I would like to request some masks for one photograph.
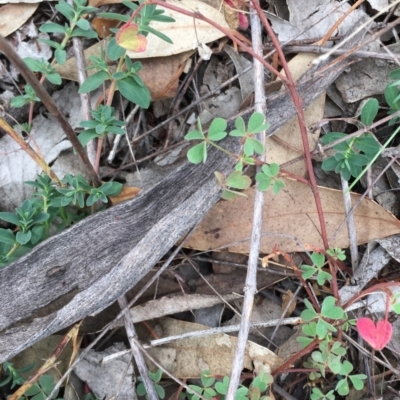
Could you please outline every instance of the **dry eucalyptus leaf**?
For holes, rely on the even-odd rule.
[[[277,195],[268,195],[268,201],[264,204],[263,226],[260,253],[271,253],[276,245],[279,250],[287,252],[304,251],[307,244],[317,247],[323,247],[319,229],[319,220],[311,189],[307,185],[288,179],[284,179],[286,188]],[[187,247],[200,250],[222,249],[242,253],[248,253],[253,217],[254,189],[245,192],[247,197],[239,196],[236,200],[219,202],[206,216],[193,234],[184,245]],[[400,222],[391,214],[376,203],[365,198],[356,209],[354,214],[357,233],[358,244],[400,233]],[[341,229],[333,240],[329,243],[331,247],[349,248],[349,243],[346,225],[342,223],[345,218],[342,191],[321,187],[319,189],[329,239],[342,224]],[[352,193],[352,204],[356,203],[361,195]]]
[[[154,357],[172,374],[180,379],[197,378],[201,376],[202,371],[208,370],[214,375],[220,375],[225,376],[230,374],[234,355],[237,343],[237,338],[229,336],[225,334],[214,335],[176,340],[165,345],[155,347],[147,351]],[[243,368],[252,371],[258,372],[259,368],[264,367],[265,372],[269,373],[278,367],[282,364],[282,360],[271,351],[248,340],[246,347]],[[200,330],[209,329],[209,327],[203,325],[191,323],[170,318],[163,318],[158,320],[153,329],[156,334],[161,338]],[[149,367],[153,371],[158,368],[148,361]]]
[[[17,4],[8,4],[0,8],[0,34],[4,37],[6,37],[17,30],[31,17],[38,7],[39,5],[38,3],[28,4],[21,3]]]

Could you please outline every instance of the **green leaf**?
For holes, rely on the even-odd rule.
[[[256,177],[256,181],[258,184],[258,189],[262,191],[267,191],[270,186],[271,182],[271,178],[267,176],[263,173],[257,173],[255,179]]]
[[[330,324],[329,324],[324,321],[320,319],[317,322],[316,329],[316,333],[319,339],[322,340],[325,338],[330,330],[329,328]],[[333,330],[336,331],[336,330],[337,329]]]
[[[247,132],[250,133],[255,133],[259,132],[259,128],[264,124],[264,115],[258,112],[256,112],[251,115],[251,116],[248,123],[248,127]]]
[[[45,76],[49,81],[55,85],[60,85],[62,83],[62,79],[60,75],[57,73],[46,73]]]
[[[198,164],[202,162],[205,163],[207,158],[207,146],[205,142],[203,142],[196,145],[189,150],[187,154],[187,157],[190,162],[194,164]]]
[[[143,383],[144,382],[140,382],[137,387],[136,390],[137,394],[140,396],[145,396],[147,392],[145,387]]]
[[[116,61],[126,53],[126,49],[123,48],[117,44],[115,37],[112,37],[108,43],[107,48],[107,55],[110,60]]]
[[[209,139],[213,141],[217,141],[221,140],[226,137],[227,133],[225,132],[227,125],[227,123],[225,119],[221,118],[215,118],[212,122],[209,128],[208,135]]]
[[[399,91],[396,86],[393,86],[387,85],[384,91],[384,96],[386,101],[392,110],[396,110],[396,111],[400,109],[400,101],[398,100],[394,100],[398,97]]]
[[[18,231],[16,237],[17,242],[22,245],[23,245],[27,244],[30,240],[32,235],[31,231],[23,232],[22,231]]]
[[[222,382],[216,382],[215,387],[216,391],[221,394],[224,395],[226,395],[230,380],[229,377],[225,376]]]
[[[303,265],[300,267],[303,271],[302,275],[303,279],[308,279],[312,277],[317,271],[317,269],[311,266],[307,265]]]
[[[83,37],[91,39],[95,39],[99,36],[97,34],[94,30],[90,29],[88,30],[84,30],[80,28],[75,28],[72,33],[71,36],[72,37]]]
[[[0,212],[0,219],[18,226],[20,226],[20,220],[16,214],[8,212]]]
[[[109,76],[107,72],[103,71],[98,71],[86,79],[81,86],[78,92],[81,93],[87,93],[92,91],[100,87],[105,80],[109,79]]]
[[[343,396],[347,396],[350,390],[347,378],[344,378],[339,381],[336,386],[335,389],[338,393],[339,395]]]
[[[48,23],[43,24],[39,29],[40,32],[49,33],[61,33],[66,34],[67,28],[64,27],[56,23],[50,22],[46,22]]]
[[[325,257],[324,255],[320,253],[315,252],[311,254],[311,259],[313,262],[317,267],[321,267],[324,265],[325,261]]]
[[[374,155],[379,151],[381,147],[379,143],[371,136],[366,136],[355,139],[355,143],[356,147],[360,150],[368,154]]]
[[[43,62],[33,58],[27,57],[23,60],[30,70],[34,72],[44,72],[44,67]]]
[[[202,132],[195,130],[194,130],[187,133],[184,138],[187,140],[204,140],[205,138],[204,134]]]
[[[156,30],[150,26],[146,25],[141,25],[139,31],[140,32],[148,32],[153,34],[162,40],[170,44],[173,44],[173,41],[167,36],[161,32]]]
[[[329,273],[322,270],[320,270],[317,275],[317,281],[320,286],[324,285],[325,281],[331,281],[332,277],[333,276]]]
[[[337,167],[340,163],[340,161],[337,161],[334,156],[324,160],[321,166],[321,168],[325,171],[335,171]]]
[[[7,229],[0,228],[0,242],[7,244],[11,244],[12,245],[16,244],[16,239],[13,233],[10,229],[5,230]]]
[[[33,217],[33,219],[32,223],[35,224],[39,224],[48,220],[50,216],[48,213],[39,213]]]
[[[68,3],[64,1],[60,1],[55,7],[57,10],[69,20],[73,20],[75,16],[75,13],[73,8]]]
[[[84,148],[89,142],[95,138],[99,137],[98,136],[94,131],[90,131],[86,130],[88,131],[84,131],[80,134],[79,134],[78,138]]]
[[[277,176],[280,170],[280,168],[278,164],[276,163],[271,163],[269,167],[270,171],[270,176],[273,177]]]
[[[85,31],[89,30],[91,28],[90,25],[90,24],[86,19],[82,18],[75,23],[81,29]]]
[[[249,188],[251,184],[251,179],[247,176],[242,174],[242,172],[238,171],[233,171],[228,177],[226,183],[227,186],[232,188],[239,189],[243,190]]]
[[[367,379],[367,376],[363,374],[359,374],[355,375],[350,375],[349,378],[351,381],[355,389],[360,391],[361,390],[363,389],[364,385],[364,384],[363,380]]]
[[[121,183],[117,182],[108,182],[104,184],[103,184],[100,188],[105,195],[108,196],[115,196],[121,193],[123,186]]]
[[[323,144],[328,144],[336,141],[337,140],[347,136],[346,134],[339,132],[331,132],[323,136],[321,140]]]
[[[396,70],[391,71],[389,74],[390,79],[393,80],[399,80],[400,78],[400,69],[396,69]]]
[[[379,108],[379,103],[377,99],[373,98],[372,98],[367,101],[363,107],[361,114],[361,120],[366,126],[370,126],[373,122],[378,112]]]
[[[58,62],[58,64],[62,65],[65,63],[67,54],[65,50],[60,49],[56,49],[54,54],[57,62]],[[56,75],[60,76],[60,84],[61,82],[61,76],[58,74]],[[46,78],[50,80],[48,77]]]
[[[244,152],[246,156],[251,156],[255,153],[262,154],[264,150],[264,147],[261,142],[254,138],[247,137],[245,142],[244,145]]]
[[[275,195],[279,193],[281,189],[283,189],[285,186],[284,182],[281,180],[277,179],[274,181],[273,188],[273,194]]]
[[[118,81],[117,82],[117,86],[122,95],[129,100],[143,108],[148,108],[150,104],[151,96],[150,98],[150,93],[147,87],[138,85],[136,80],[131,76]]]
[[[321,315],[324,317],[335,320],[343,318],[343,316],[344,312],[342,308],[335,305],[336,300],[333,296],[329,296],[324,299],[324,300],[322,304],[321,311]]]

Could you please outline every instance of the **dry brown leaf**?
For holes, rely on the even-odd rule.
[[[122,22],[114,19],[105,18],[101,17],[95,17],[91,22],[93,28],[97,33],[99,37],[99,38],[103,39],[111,35],[112,33],[110,29],[113,28],[117,28],[121,23]]]
[[[22,4],[8,4],[0,8],[0,34],[4,37],[9,35],[18,29],[31,17],[38,7],[40,3],[28,4],[20,3]]]
[[[267,141],[266,150],[268,164],[274,162],[280,164],[295,159],[304,154],[302,141],[299,129],[297,115],[280,128],[271,139]],[[293,78],[295,81],[307,71],[312,65],[312,61],[318,56],[314,54],[302,53],[293,58],[288,64]],[[305,122],[306,127],[311,126],[322,119],[324,114],[325,100],[325,92],[315,99],[304,112]],[[305,162],[302,158],[301,160],[287,167],[286,170],[304,177],[306,170]],[[319,136],[319,130],[312,133],[308,132],[309,150],[313,151],[317,143]],[[287,90],[285,87],[281,90]]]
[[[112,205],[114,206],[122,202],[130,199],[136,196],[141,190],[140,188],[134,187],[123,187],[123,188],[120,194],[116,196],[110,196],[110,200]]]
[[[201,376],[202,371],[208,370],[214,375],[220,375],[225,376],[230,374],[234,355],[237,343],[237,338],[223,334],[182,339],[174,341],[162,346],[158,346],[148,350],[150,354],[158,360],[162,365],[166,369],[172,374],[180,379],[197,378]],[[248,340],[246,347],[246,351],[244,359],[243,368],[258,372],[260,367],[264,367],[264,371],[268,373],[280,366],[283,362],[273,352]],[[154,330],[160,338],[201,330],[210,329],[209,327],[202,325],[178,320],[170,318],[162,318],[158,320]],[[154,370],[158,369],[150,362],[148,362],[150,370]],[[150,336],[150,340],[155,339]]]
[[[277,195],[270,195],[264,207],[261,247],[260,253],[271,253],[276,245],[279,250],[287,252],[304,251],[304,245],[311,245],[317,247],[323,247],[319,231],[319,221],[311,190],[307,185],[288,179],[284,179],[286,188]],[[248,197],[241,197],[229,202],[219,202],[206,216],[193,234],[184,245],[188,247],[199,250],[217,249],[224,246],[226,250],[242,253],[248,253],[253,214],[254,189],[245,192]],[[368,199],[364,199],[354,212],[358,244],[366,243],[372,240],[400,233],[400,222],[391,214],[376,203]],[[319,187],[319,191],[325,217],[328,239],[334,234],[341,224],[341,228],[335,238],[329,242],[330,246],[345,248],[349,246],[346,224],[342,224],[345,217],[342,191],[327,188]],[[351,193],[353,206],[358,200],[360,195]],[[296,242],[295,237],[300,243]]]
[[[193,50],[168,57],[158,58],[153,58],[140,60],[143,66],[142,70],[137,74],[143,79],[144,83],[148,88],[150,92],[152,100],[159,100],[174,97],[179,85],[179,77],[182,72],[184,63],[193,54]],[[56,65],[57,71],[63,79],[78,81],[75,58],[68,59],[62,66]],[[92,46],[84,51],[85,59],[88,66],[92,64],[89,59],[90,56],[100,56],[100,50],[104,45],[103,41]],[[89,76],[97,71],[89,70]]]

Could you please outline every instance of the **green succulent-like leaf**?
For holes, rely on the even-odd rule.
[[[108,73],[104,71],[98,71],[86,79],[81,86],[78,92],[81,93],[87,93],[92,91],[96,89],[102,85],[104,81],[105,81],[110,78],[109,77]]]
[[[364,105],[361,114],[361,120],[365,125],[370,126],[373,122],[378,112],[379,108],[379,103],[377,99],[373,98],[370,98]]]
[[[131,76],[117,81],[117,86],[120,92],[125,98],[141,107],[146,109],[149,107],[151,98],[149,90],[145,85],[141,86],[138,82],[140,78],[136,76]]]

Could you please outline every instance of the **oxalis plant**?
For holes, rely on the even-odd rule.
[[[188,160],[194,164],[205,163],[207,159],[208,146],[212,146],[234,158],[237,162],[233,172],[227,178],[221,173],[217,171],[214,172],[218,183],[223,189],[222,198],[228,200],[232,199],[238,195],[245,195],[237,190],[244,190],[250,187],[251,183],[251,179],[243,173],[245,167],[249,165],[254,165],[259,163],[256,157],[264,153],[264,145],[256,138],[256,134],[260,133],[268,129],[270,125],[265,122],[264,116],[257,112],[252,114],[246,126],[243,118],[239,117],[235,120],[235,129],[229,132],[229,136],[240,137],[243,145],[241,154],[233,154],[216,143],[228,136],[226,119],[220,118],[215,118],[212,122],[206,135],[199,118],[197,122],[197,130],[190,131],[184,138],[190,141],[195,140],[200,142],[190,149],[187,154]],[[273,193],[277,194],[284,185],[283,181],[278,179],[279,169],[279,164],[273,163],[269,165],[263,164],[260,172],[257,173],[255,178],[258,184],[258,188],[263,191],[272,186]]]
[[[209,370],[202,371],[200,379],[201,385],[189,384],[189,389],[184,389],[180,395],[179,400],[200,400],[201,396],[210,400],[224,400],[229,386],[230,378],[227,376],[222,377],[222,380],[218,380],[211,374]],[[261,368],[258,375],[254,377],[248,387],[240,386],[236,392],[235,396],[235,400],[271,400],[275,397],[269,395],[273,379],[270,374],[265,373]],[[162,376],[162,372],[159,368],[156,372],[149,372],[149,376],[154,383],[155,389],[160,399],[164,399],[166,393],[160,383]],[[139,383],[137,387],[137,394],[148,398],[146,390],[141,378],[139,377]]]
[[[367,375],[359,373],[355,373],[353,364],[349,360],[348,348],[344,344],[341,338],[343,332],[349,333],[352,328],[356,326],[359,334],[373,350],[382,350],[390,341],[392,334],[392,327],[388,320],[388,314],[390,304],[395,313],[400,313],[400,295],[392,292],[385,284],[379,284],[357,295],[344,306],[340,306],[337,299],[332,296],[326,296],[318,309],[308,299],[304,300],[305,310],[300,314],[303,321],[302,330],[304,335],[296,339],[305,347],[316,344],[303,365],[309,372],[309,379],[312,385],[311,400],[335,399],[336,395],[345,396],[349,394],[351,387],[359,391],[363,389]],[[301,278],[305,280],[315,279],[320,287],[327,284],[333,285],[332,275],[326,271],[328,257],[332,263],[345,261],[345,254],[340,248],[330,249],[324,254],[320,252],[313,252],[310,257],[312,265],[304,265],[300,267]],[[372,319],[365,317],[357,319],[349,318],[345,310],[357,300],[377,290],[382,291],[387,303],[385,317],[375,323]]]

